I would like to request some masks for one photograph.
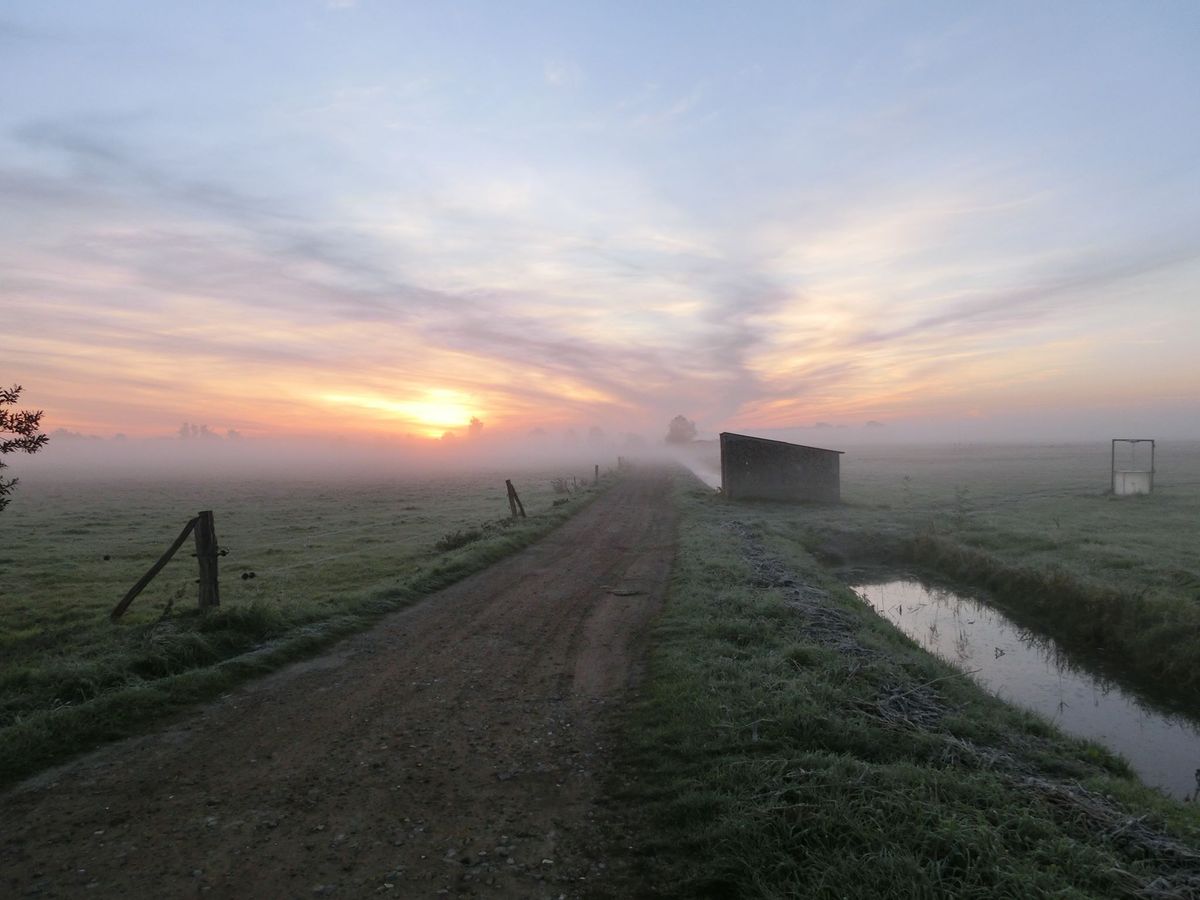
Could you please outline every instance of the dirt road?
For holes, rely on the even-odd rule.
[[[126,741],[19,786],[0,798],[0,895],[52,897],[250,897],[603,896],[612,890],[599,833],[601,785],[611,741],[610,711],[636,675],[644,637],[661,600],[672,556],[674,526],[668,474],[646,473],[628,477],[539,544],[405,610],[321,656],[239,690],[163,733]]]

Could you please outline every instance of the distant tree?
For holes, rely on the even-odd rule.
[[[598,426],[590,426],[588,433],[588,440],[590,444],[597,446],[604,444],[606,436],[604,430]]]
[[[16,452],[35,453],[47,443],[49,438],[38,430],[43,411],[7,410],[2,407],[15,405],[23,388],[15,384],[11,389],[0,388],[0,455]],[[0,475],[0,510],[4,509],[11,500],[5,495],[10,494],[18,483],[18,479],[14,478],[6,480]],[[6,464],[0,460],[0,469],[6,468]]]
[[[60,427],[50,433],[49,437],[56,441],[66,440],[69,441],[95,441],[100,439],[95,435],[86,435],[78,431],[73,431]]]
[[[221,437],[206,424],[197,424],[184,422],[177,431],[181,439],[202,438],[217,438]]]
[[[481,434],[485,424],[478,417],[472,416],[468,426],[468,435],[472,438],[478,438]]]
[[[697,432],[694,422],[681,415],[677,415],[669,424],[668,432],[665,439],[668,444],[686,444],[695,440]]]

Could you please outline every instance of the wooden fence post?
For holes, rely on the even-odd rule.
[[[518,516],[518,510],[521,518],[527,517],[522,503],[511,481],[506,479],[506,485],[510,507],[514,518]]]
[[[195,536],[196,555],[199,568],[199,608],[204,609],[219,606],[218,567],[218,548],[212,511],[200,511],[198,515],[194,532]]]
[[[130,604],[151,581],[173,556],[196,526],[199,518],[193,518],[185,526],[174,542],[160,558],[127,593],[110,614],[110,618],[115,621],[122,616]]]
[[[597,463],[594,468],[594,480],[593,484],[598,486],[599,478],[599,466]]]

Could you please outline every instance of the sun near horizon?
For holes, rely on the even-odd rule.
[[[332,405],[347,407],[361,413],[365,419],[386,424],[397,424],[408,434],[429,438],[439,438],[449,431],[468,428],[472,419],[481,419],[481,410],[472,405],[469,397],[456,391],[444,389],[430,389],[403,400],[378,396],[331,394],[322,395],[321,400]]]

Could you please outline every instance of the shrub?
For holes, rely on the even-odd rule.
[[[448,552],[479,540],[483,537],[483,532],[479,529],[474,528],[470,529],[460,529],[443,535],[434,545],[438,552]]]

